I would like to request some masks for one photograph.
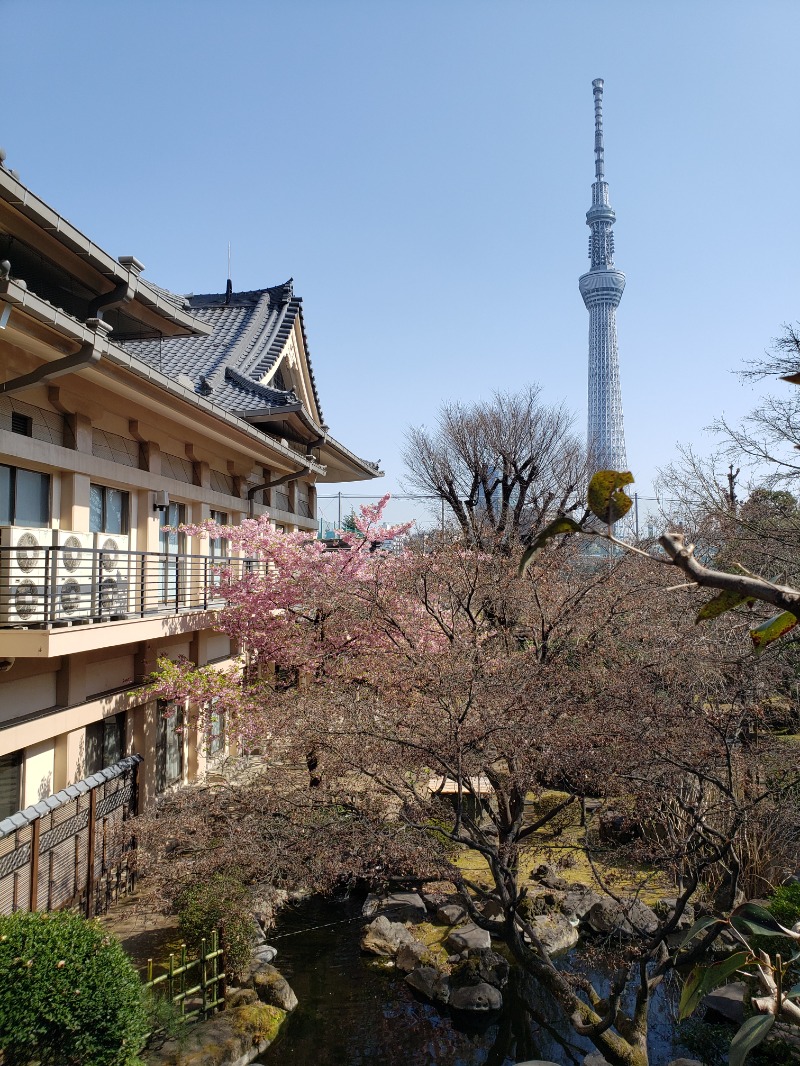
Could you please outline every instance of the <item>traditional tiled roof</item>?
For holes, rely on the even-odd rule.
[[[282,285],[254,291],[195,295],[176,297],[198,319],[213,328],[211,335],[203,337],[176,337],[126,342],[124,347],[169,377],[185,376],[190,379],[197,393],[226,409],[244,417],[266,410],[300,410],[300,405],[293,391],[262,386],[260,382],[278,359],[298,318],[305,342],[300,299],[294,295],[291,279]],[[312,370],[308,366],[320,421],[322,416]]]

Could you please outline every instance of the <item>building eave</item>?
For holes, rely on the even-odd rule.
[[[102,343],[102,360],[91,369],[87,369],[76,373],[104,374],[103,363],[127,372],[158,387],[159,391],[199,412],[203,413],[247,438],[252,446],[260,452],[276,453],[290,468],[300,462],[307,466],[310,474],[325,477],[326,467],[309,456],[302,456],[287,446],[259,431],[246,421],[168,377],[107,338]],[[0,305],[10,305],[12,312],[21,313],[50,328],[67,341],[81,345],[92,343],[97,336],[88,326],[36,296],[12,280],[0,280]],[[52,346],[52,356],[62,358],[65,348],[64,343]]]
[[[134,290],[134,299],[182,332],[199,335],[207,335],[212,331],[192,315],[177,306],[165,296],[164,291],[146,281],[134,270],[115,259],[54,210],[4,168],[0,166],[0,198],[60,244],[66,252],[77,257],[93,268],[98,275],[98,296],[111,291],[118,285],[126,284]]]

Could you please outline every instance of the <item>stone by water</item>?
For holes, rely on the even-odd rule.
[[[275,962],[298,996],[299,1006],[286,1021],[276,1042],[255,1062],[271,1066],[503,1066],[539,1058],[565,1066],[580,1063],[593,1046],[575,1035],[547,993],[533,994],[536,1019],[531,1016],[511,990],[504,990],[505,1006],[497,1015],[478,1023],[465,1021],[418,998],[396,969],[361,955],[359,940],[366,919],[361,915],[362,899],[351,898],[341,902],[311,900],[285,911],[269,939],[279,950]],[[651,1016],[651,1066],[665,1066],[678,1052],[672,1048],[672,1019],[667,995],[658,994]],[[578,961],[574,954],[561,960],[573,966]]]

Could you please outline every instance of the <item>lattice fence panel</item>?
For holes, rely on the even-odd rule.
[[[161,460],[162,474],[175,480],[189,484],[194,484],[194,473],[193,464],[187,459],[165,452],[161,452]]]
[[[107,431],[93,429],[92,436],[92,449],[93,455],[130,467],[136,468],[140,467],[140,447],[138,441]]]

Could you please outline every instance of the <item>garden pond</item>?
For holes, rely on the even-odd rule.
[[[477,1022],[457,1017],[420,999],[396,970],[361,954],[360,938],[366,919],[361,917],[362,898],[353,897],[337,902],[313,899],[285,909],[269,940],[279,949],[275,963],[295,991],[300,1004],[286,1021],[276,1042],[255,1061],[266,1066],[436,1066],[505,1066],[539,1057],[567,1066],[580,1065],[592,1046],[572,1031],[547,993],[535,985],[527,998],[534,1010],[525,1008],[521,996],[506,988],[502,1012]],[[659,988],[651,1012],[650,1050],[652,1066],[663,1066],[682,1052],[673,1044],[674,1010],[668,985]],[[563,958],[563,963],[597,978],[576,950]]]

